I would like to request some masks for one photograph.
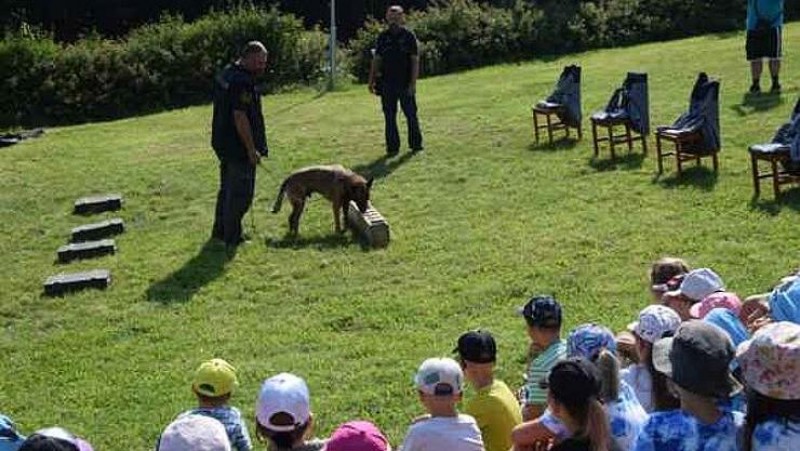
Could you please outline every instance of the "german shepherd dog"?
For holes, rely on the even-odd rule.
[[[298,231],[300,218],[304,210],[306,200],[313,193],[318,193],[332,202],[332,207],[336,232],[340,234],[343,230],[340,219],[340,212],[345,225],[349,202],[353,200],[363,214],[368,208],[370,191],[373,181],[372,177],[368,180],[356,173],[340,165],[331,165],[327,166],[312,166],[299,169],[288,176],[283,182],[280,187],[277,198],[272,209],[272,213],[277,213],[281,208],[284,195],[288,197],[293,209],[289,219],[289,227],[291,235],[297,235]]]

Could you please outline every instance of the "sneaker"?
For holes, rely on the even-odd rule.
[[[781,86],[779,82],[773,82],[771,86],[770,93],[780,93],[781,91]]]
[[[753,83],[750,88],[749,91],[749,93],[754,94],[760,93],[761,91],[760,84],[756,83]]]

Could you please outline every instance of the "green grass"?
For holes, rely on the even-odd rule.
[[[210,107],[204,106],[115,122],[54,129],[43,138],[0,151],[0,251],[3,255],[0,350],[2,410],[15,418],[26,432],[58,422],[90,438],[98,449],[150,449],[161,429],[179,412],[193,405],[189,379],[200,361],[220,355],[239,368],[241,386],[233,401],[252,423],[254,401],[262,379],[279,371],[293,371],[310,381],[319,435],[328,434],[340,422],[358,417],[372,418],[399,444],[410,418],[421,412],[410,381],[417,366],[426,357],[449,354],[460,332],[480,326],[496,333],[501,353],[498,372],[511,386],[520,384],[526,341],[523,324],[512,310],[534,292],[554,292],[565,305],[567,328],[591,320],[621,329],[648,300],[646,273],[650,262],[663,255],[681,255],[694,265],[712,266],[742,296],[764,290],[796,263],[798,192],[775,204],[766,188],[763,201],[753,202],[747,145],[767,140],[788,115],[798,94],[796,48],[788,44],[783,76],[784,93],[777,104],[742,105],[749,76],[743,53],[743,35],[736,34],[592,52],[551,61],[499,66],[421,81],[418,95],[427,151],[382,164],[383,134],[379,103],[361,87],[323,96],[305,91],[266,98],[265,109],[272,155],[258,175],[255,209],[256,240],[227,263],[219,249],[204,246],[210,231],[218,172],[209,141]],[[585,115],[603,106],[628,69],[649,72],[653,124],[669,123],[686,108],[689,90],[700,69],[720,78],[723,145],[719,178],[695,169],[676,181],[672,164],[662,178],[655,178],[654,143],[647,158],[625,157],[616,165],[591,161],[590,140],[554,149],[532,145],[530,103],[548,93],[563,64],[582,64]],[[303,165],[329,162],[372,168],[377,178],[372,200],[392,225],[392,242],[387,250],[367,252],[348,238],[333,238],[330,207],[322,200],[310,201],[297,244],[283,242],[288,208],[276,216],[267,213],[283,176]],[[72,227],[93,220],[70,215],[72,202],[81,195],[111,191],[125,195],[126,233],[118,238],[118,255],[62,266],[54,264],[56,248],[65,242]],[[115,277],[111,288],[54,299],[41,297],[41,283],[50,273],[107,266]],[[800,41],[800,23],[785,27],[785,43]]]

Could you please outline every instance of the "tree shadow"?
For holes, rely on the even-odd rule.
[[[196,255],[189,260],[179,269],[175,271],[165,278],[152,284],[147,291],[148,301],[166,304],[189,302],[200,289],[217,278],[224,273],[227,262],[235,256],[235,250],[227,250],[224,244],[209,239],[203,246]]]
[[[758,210],[769,215],[774,216],[778,214],[786,207],[787,207],[795,211],[800,211],[800,187],[796,186],[781,192],[778,198],[766,199],[753,196],[750,202],[750,206],[751,210]],[[762,196],[764,195],[762,187]]]
[[[398,157],[399,158],[391,159],[385,155],[378,158],[367,164],[362,164],[353,168],[354,172],[364,175],[366,177],[372,177],[375,179],[381,179],[387,177],[400,167],[412,159],[417,154],[413,152],[407,152]]]
[[[631,152],[620,157],[603,159],[593,157],[588,160],[588,165],[597,171],[601,172],[620,169],[623,170],[634,170],[639,169],[642,167],[645,156],[643,153]]]
[[[672,189],[684,186],[693,186],[709,192],[714,189],[718,180],[718,173],[704,166],[695,166],[683,170],[682,174],[679,177],[676,172],[662,179],[660,175],[657,175],[653,178],[652,183],[657,183],[666,188]]]
[[[741,116],[768,111],[777,107],[784,103],[784,100],[780,93],[745,93],[740,104],[732,106],[731,109],[739,115]]]
[[[576,147],[580,142],[579,138],[570,136],[571,137],[562,137],[553,141],[554,142],[530,143],[527,150],[536,152],[539,151],[558,151],[572,149]]]

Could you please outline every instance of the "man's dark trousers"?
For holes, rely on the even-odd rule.
[[[400,141],[396,118],[398,101],[406,118],[408,127],[408,139],[409,147],[413,150],[423,150],[422,139],[417,113],[417,107],[415,97],[407,88],[385,87],[381,95],[382,104],[385,120],[385,134],[387,149],[387,153],[392,154],[399,152],[400,146]]]
[[[227,245],[238,245],[242,238],[242,229],[241,222],[251,205],[254,193],[256,168],[249,162],[234,160],[221,160],[220,165],[220,187],[218,192],[213,233],[214,238],[222,239]]]

